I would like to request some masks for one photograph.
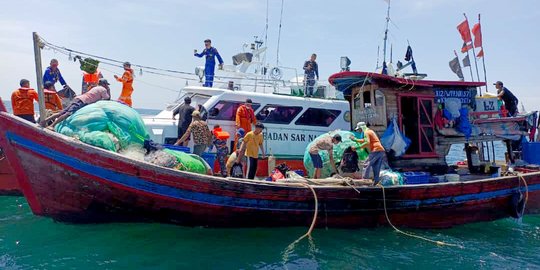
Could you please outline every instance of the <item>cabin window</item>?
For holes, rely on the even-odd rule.
[[[322,109],[316,108],[310,108],[305,111],[295,123],[297,125],[320,126],[327,127],[331,125],[334,121],[341,113],[341,111],[337,110]]]
[[[209,111],[209,119],[218,120],[235,121],[236,113],[238,107],[244,104],[244,102],[236,101],[220,101],[212,107]],[[253,103],[252,107],[255,112],[260,107],[260,103]]]
[[[353,103],[353,122],[365,122],[373,126],[382,126],[386,127],[387,123],[386,110],[386,102],[384,93],[379,89],[375,89],[371,86],[368,86],[361,88],[355,96]]]
[[[257,120],[264,123],[281,124],[289,124],[300,112],[303,108],[299,106],[290,106],[272,105],[268,105],[261,109],[256,116]]]

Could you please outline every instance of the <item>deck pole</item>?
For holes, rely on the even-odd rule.
[[[42,74],[41,49],[41,45],[42,47],[41,41],[37,32],[33,32],[34,55],[35,57],[36,79],[39,101],[38,99],[39,109],[40,119],[45,119],[46,115],[45,101],[43,87]]]

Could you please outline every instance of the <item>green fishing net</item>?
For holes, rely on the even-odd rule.
[[[333,151],[334,160],[338,165],[346,148],[350,146],[354,146],[358,155],[359,161],[363,161],[367,159],[368,155],[367,151],[361,147],[366,143],[360,144],[351,140],[349,136],[353,135],[358,139],[362,138],[360,133],[353,132],[347,131],[338,130],[329,132],[319,136],[307,146],[304,155],[304,165],[308,173],[309,177],[313,177],[314,169],[309,150],[316,140],[325,136],[339,134],[342,138],[342,142],[338,144],[334,144]],[[320,155],[323,162],[323,167],[321,170],[321,178],[329,177],[335,172],[330,162],[329,157],[328,151],[319,151],[319,155]]]
[[[56,126],[56,131],[67,136],[75,137],[86,143],[99,147],[116,152],[120,150],[125,149],[130,145],[135,144],[143,146],[144,140],[150,138],[142,119],[138,113],[130,107],[115,101],[97,101],[99,102],[85,106],[63,121]]]
[[[83,59],[79,59],[80,63],[80,69],[90,74],[92,74],[96,72],[99,62],[100,61],[90,58],[87,58]]]

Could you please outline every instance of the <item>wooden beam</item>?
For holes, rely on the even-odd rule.
[[[445,137],[439,136],[439,140],[438,144],[441,145],[461,144],[470,143],[486,142],[495,141],[501,141],[504,139],[499,137],[491,135],[483,135],[481,136],[477,136],[467,139],[464,137]]]

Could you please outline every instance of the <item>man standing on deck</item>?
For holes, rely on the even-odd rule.
[[[303,67],[304,71],[304,77],[305,95],[308,97],[312,97],[314,94],[314,90],[315,82],[320,79],[319,78],[318,65],[316,61],[317,56],[314,52],[311,56],[310,60],[309,60],[305,62]]]
[[[14,115],[24,119],[33,123],[35,123],[34,112],[34,105],[33,100],[38,101],[38,94],[34,89],[30,88],[30,84],[29,80],[25,79],[20,79],[20,87],[12,93],[11,98],[12,107]]]
[[[378,137],[374,131],[368,128],[364,122],[358,122],[355,131],[364,133],[364,139],[356,139],[352,134],[350,138],[354,142],[364,143],[367,139],[368,143],[361,147],[365,148],[369,147],[369,151],[370,153],[367,160],[364,164],[363,178],[366,179],[368,178],[370,169],[373,169],[374,185],[377,185],[379,181],[380,168],[385,160],[385,150],[380,141]]]
[[[236,126],[236,130],[243,129],[246,133],[251,131],[252,129],[252,124],[256,124],[256,119],[254,114],[254,110],[252,108],[252,100],[248,98],[244,104],[238,107],[235,118]],[[238,141],[238,136],[236,136],[235,139],[235,143],[233,149],[233,151],[237,149]]]
[[[114,78],[118,81],[122,83],[122,89],[121,94],[119,98],[119,101],[121,101],[128,105],[128,106],[132,107],[132,98],[131,96],[133,92],[133,70],[131,69],[131,65],[128,61],[123,64],[124,72],[121,78],[114,74]]]
[[[194,56],[201,58],[201,57],[206,56],[205,69],[205,80],[204,87],[212,87],[213,85],[214,74],[215,66],[215,57],[217,57],[219,62],[219,68],[222,69],[223,67],[223,60],[220,55],[216,48],[212,47],[210,38],[204,41],[205,47],[202,53],[198,54],[196,49],[194,52]]]
[[[176,115],[179,115],[178,124],[178,132],[177,139],[181,139],[184,134],[187,130],[192,121],[192,114],[195,110],[195,108],[190,105],[191,103],[191,98],[189,97],[185,97],[184,100],[184,104],[181,105],[173,111],[173,118],[174,120]],[[189,142],[189,138],[187,138],[184,142],[183,140],[182,146],[187,146],[188,142]]]
[[[517,112],[518,100],[512,92],[505,87],[503,86],[503,82],[499,81],[493,84],[496,86],[497,91],[497,95],[499,99],[503,100],[505,107],[508,111],[510,117],[516,116]]]
[[[261,150],[263,159],[266,158],[265,153],[263,146],[263,137],[262,132],[265,126],[261,123],[256,123],[254,131],[248,132],[245,136],[239,152],[239,154],[236,160],[236,163],[240,163],[244,155],[248,158],[247,167],[247,173],[248,179],[254,179],[256,174],[257,169],[257,165],[259,153],[259,149]]]
[[[58,67],[59,64],[57,59],[52,59],[50,62],[50,66],[46,68],[46,69],[43,76],[43,82],[52,82],[54,88],[54,85],[58,82],[62,83],[61,84],[64,88],[68,87],[68,86],[63,77]]]

